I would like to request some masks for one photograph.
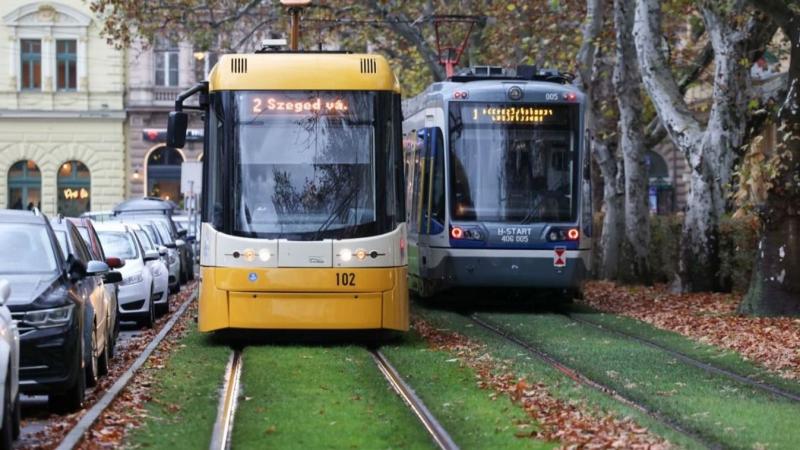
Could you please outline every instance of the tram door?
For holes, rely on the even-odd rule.
[[[419,165],[419,176],[417,180],[417,189],[418,195],[415,206],[419,253],[420,275],[426,278],[432,267],[431,254],[431,247],[440,246],[443,236],[446,240],[445,227],[445,200],[444,177],[444,152],[443,137],[441,129],[437,127],[422,128],[418,133]]]

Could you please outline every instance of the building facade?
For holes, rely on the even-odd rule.
[[[184,197],[180,189],[181,166],[184,161],[197,161],[202,159],[202,143],[203,129],[201,117],[196,114],[190,115],[189,132],[187,136],[187,144],[182,150],[165,147],[168,112],[173,109],[176,96],[182,91],[190,87],[198,80],[204,79],[211,66],[207,53],[194,53],[191,44],[171,40],[165,37],[159,37],[152,43],[136,42],[128,52],[128,71],[127,134],[128,156],[127,173],[128,187],[127,194],[131,197],[152,196],[172,200],[180,204]]]
[[[20,0],[3,0],[0,5],[0,59],[6,67],[0,66],[0,207],[17,208],[38,207],[47,214],[77,215],[85,211],[109,209],[125,196],[125,52],[111,47],[101,35],[102,24],[92,14],[87,4],[81,0],[42,1]]]

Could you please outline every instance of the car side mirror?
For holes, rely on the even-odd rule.
[[[9,299],[11,294],[11,290],[10,283],[6,280],[0,280],[0,305],[4,305]]]
[[[71,281],[76,281],[86,277],[87,275],[87,267],[79,260],[70,255],[68,258],[68,262],[67,275]]]
[[[172,243],[168,243],[164,244],[165,247],[169,249],[176,249],[177,247],[177,243],[173,242]]]
[[[160,257],[159,253],[155,250],[149,250],[144,253],[144,258],[143,258],[145,262],[155,261],[160,259]]]
[[[124,267],[125,263],[125,261],[117,257],[107,257],[106,259],[106,263],[109,267],[111,269],[116,269]]]
[[[186,135],[188,123],[188,116],[185,112],[179,111],[173,111],[169,113],[168,120],[166,145],[169,147],[178,148],[183,148],[185,144]]]
[[[110,271],[104,275],[104,282],[109,284],[113,284],[122,282],[123,278],[121,273],[116,271]]]
[[[108,273],[110,270],[109,266],[104,262],[100,261],[96,261],[92,260],[94,261],[89,261],[86,267],[86,276],[93,276],[102,275]]]
[[[177,239],[175,243],[177,247],[182,247],[186,245],[186,242],[182,239]]]
[[[159,246],[158,248],[158,252],[160,256],[166,256],[168,253],[168,248],[164,246]]]

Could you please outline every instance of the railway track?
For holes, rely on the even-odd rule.
[[[394,390],[403,400],[423,425],[439,448],[443,450],[456,450],[459,448],[446,430],[438,421],[435,417],[414,392],[388,360],[379,350],[374,349],[370,351],[375,362],[378,368]]]
[[[231,436],[239,392],[240,381],[242,369],[242,349],[236,349],[232,351],[225,373],[224,384],[210,443],[209,450],[225,450],[230,448],[231,442]]]
[[[577,383],[600,392],[627,406],[639,411],[665,426],[709,449],[719,449],[723,448],[721,444],[693,431],[655,410],[633,399],[618,392],[611,387],[587,376],[550,354],[499,325],[489,320],[480,317],[476,314],[471,314],[466,316],[470,321],[482,328],[522,348],[529,354],[549,366],[557,370]]]
[[[444,428],[384,355],[377,349],[368,350],[378,369],[389,384],[420,421],[435,443],[441,450],[459,450],[458,446]],[[240,382],[242,370],[242,349],[233,349],[226,370],[215,422],[209,447],[210,450],[226,450],[231,449],[233,425],[237,408],[237,403],[240,392]]]
[[[603,324],[587,319],[577,317],[567,312],[565,316],[576,323],[591,326],[602,331],[619,336],[664,352],[685,363],[710,373],[726,377],[740,383],[745,384],[751,387],[790,401],[800,403],[800,395],[784,390],[776,386],[756,380],[708,363],[695,358],[682,352],[673,349],[652,340],[641,337],[614,327]]]

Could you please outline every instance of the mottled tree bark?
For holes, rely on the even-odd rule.
[[[719,274],[719,223],[727,204],[726,191],[731,177],[734,152],[741,144],[745,122],[744,94],[747,87],[747,66],[740,63],[745,55],[745,37],[743,21],[734,20],[733,15],[741,13],[742,6],[740,0],[701,2],[700,7],[713,48],[715,68],[711,112],[706,129],[692,116],[660,48],[661,32],[661,8],[659,0],[637,0],[634,30],[635,42],[644,84],[652,100],[658,115],[672,141],[686,156],[690,169],[690,189],[682,234],[678,281],[681,291],[718,290],[722,285]]]
[[[609,67],[595,43],[602,30],[607,4],[607,0],[587,0],[587,15],[582,27],[583,42],[578,54],[578,82],[587,97],[587,109],[585,117],[586,128],[592,154],[600,170],[603,181],[603,202],[604,212],[602,230],[600,241],[600,261],[597,267],[598,277],[608,279],[616,279],[618,274],[620,247],[624,233],[624,205],[620,180],[621,168],[609,136],[601,131],[614,124],[608,124],[602,113],[602,102],[604,97],[608,97],[611,92],[607,75]]]
[[[778,172],[768,192],[766,201],[760,211],[761,227],[757,254],[750,286],[738,310],[743,313],[765,315],[800,314],[800,9],[793,10],[780,0],[750,0],[752,4],[766,13],[779,24],[791,42],[788,92],[779,113],[778,145],[775,151],[779,159]]]
[[[614,18],[616,41],[616,57],[614,69],[613,82],[620,114],[619,128],[619,148],[623,156],[625,201],[624,214],[626,251],[623,259],[626,267],[620,272],[625,281],[651,283],[651,271],[649,261],[649,243],[650,239],[648,193],[648,179],[645,161],[644,133],[642,119],[641,77],[632,35],[635,9],[635,0],[614,0]]]

